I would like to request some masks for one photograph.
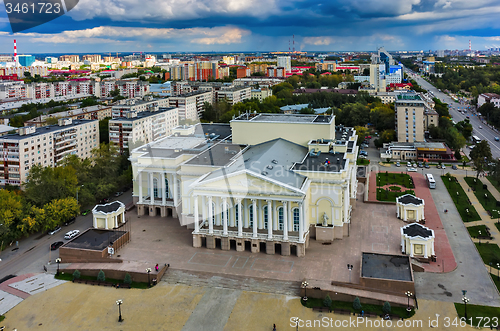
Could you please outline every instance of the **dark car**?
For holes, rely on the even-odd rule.
[[[100,204],[104,204],[109,202],[111,200],[108,198],[103,198],[100,202]]]
[[[59,242],[55,242],[51,244],[50,249],[52,250],[56,250],[65,243],[61,241],[57,241]]]
[[[457,166],[456,165],[452,165],[452,168],[453,170],[457,170]]]
[[[428,169],[431,167],[427,164],[426,164],[423,166],[427,169]]]
[[[67,226],[74,223],[76,221],[76,217],[72,217],[72,218],[65,222],[64,225]]]
[[[88,214],[89,212],[90,214],[90,210],[86,210],[82,212],[83,217],[84,216]]]

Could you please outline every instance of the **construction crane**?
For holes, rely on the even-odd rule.
[[[118,58],[118,55],[122,53],[117,52],[116,54],[116,58]]]

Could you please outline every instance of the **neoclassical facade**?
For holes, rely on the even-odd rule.
[[[134,176],[134,199],[140,216],[145,214],[178,217],[180,224],[193,229],[193,246],[255,252],[264,251],[269,254],[275,254],[303,256],[310,239],[329,241],[347,236],[352,207],[356,200],[357,186],[356,176],[357,136],[353,129],[335,125],[334,116],[265,114],[245,114],[231,121],[230,126],[222,124],[200,124],[175,128],[172,136],[135,149],[131,154]]]
[[[425,208],[425,204],[423,199],[415,197],[414,195],[408,194],[404,195],[396,198],[397,213],[397,217],[401,219],[406,222],[418,222],[425,221],[425,217],[424,212]]]
[[[422,257],[426,259],[429,258],[435,257],[434,245],[435,235],[433,230],[426,227],[420,224],[416,223],[412,223],[405,226],[401,228],[401,242],[402,252],[413,257]]]

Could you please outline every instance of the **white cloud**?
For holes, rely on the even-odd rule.
[[[302,41],[304,44],[315,45],[329,45],[332,43],[334,43],[334,39],[331,37],[319,36],[321,37],[304,37]]]

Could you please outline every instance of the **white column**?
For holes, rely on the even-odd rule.
[[[244,215],[242,219],[243,219],[244,223],[244,228],[248,228],[249,227],[249,223],[248,216],[249,218],[248,207],[248,203],[246,198],[243,202],[243,211]]]
[[[209,225],[209,234],[213,234],[213,211],[212,198],[210,195],[208,198],[208,213],[209,221],[208,219]]]
[[[400,207],[401,207],[399,203],[397,203],[397,218],[400,218]]]
[[[424,258],[427,258],[428,257],[427,250],[427,244],[425,244],[424,247]]]
[[[406,251],[405,238],[402,234],[401,238],[401,242],[402,252],[405,253]]]
[[[288,216],[289,214],[288,223],[288,229],[289,231],[293,231],[294,219],[292,211],[292,202],[289,202],[288,205]]]
[[[173,190],[173,195],[174,207],[176,207],[178,203],[177,199],[178,195],[177,193],[178,189],[177,180],[177,176],[175,173],[173,176],[174,185]]]
[[[142,179],[143,181],[142,175],[142,171],[138,173],[138,177],[139,191],[139,204],[142,204],[143,202],[143,191],[142,184],[143,186]]]
[[[273,236],[272,232],[273,230],[273,228],[272,223],[273,225],[272,218],[272,203],[269,199],[267,202],[267,208],[268,226],[268,239],[271,240]]]
[[[215,197],[215,216],[215,225],[221,226],[221,217],[220,213],[219,198],[217,197]]]
[[[303,202],[299,202],[299,242],[304,242],[304,220],[304,206]]]
[[[407,221],[407,210],[408,209],[404,208],[404,216],[403,220],[406,221]]]
[[[346,224],[349,220],[348,219],[348,213],[350,202],[349,196],[348,185],[346,185],[344,189],[344,221]]]
[[[222,204],[223,222],[223,235],[228,235],[228,227],[227,208],[227,198],[225,197],[223,198],[222,199]]]
[[[273,224],[273,230],[278,230],[278,220],[276,208],[276,202],[274,199],[272,202],[272,212],[273,218],[272,216],[273,221],[272,226]]]
[[[259,222],[258,223],[258,229],[263,229],[264,227],[264,223],[263,210],[262,201],[263,200],[259,199],[258,210],[258,218]]]
[[[118,227],[117,215],[115,215],[114,218],[114,225],[115,223],[114,228],[116,228]]]
[[[416,222],[420,221],[419,220],[418,215],[418,206],[415,212],[416,216]]]
[[[166,204],[166,192],[165,177],[165,173],[163,172],[161,172],[161,180],[162,198],[162,205],[165,206]]]
[[[284,241],[288,240],[288,218],[287,213],[288,215],[288,209],[287,202],[285,201],[282,202],[283,206],[283,239]]]
[[[125,209],[122,213],[121,223],[125,223]]]
[[[431,255],[434,256],[435,255],[434,246],[434,242],[431,242]]]
[[[206,221],[207,220],[206,209],[206,199],[204,195],[202,197],[202,221]]]
[[[243,220],[242,213],[242,200],[240,199],[237,200],[238,204],[238,237],[242,237]]]
[[[151,202],[149,203],[154,204],[154,187],[153,182],[154,184],[153,178],[153,174],[151,171],[149,174],[149,189]]]
[[[410,244],[410,256],[413,257],[414,255],[414,246],[411,242]]]
[[[107,230],[108,228],[108,216],[106,216],[105,221],[105,226]]]
[[[198,197],[196,194],[194,197],[194,217],[195,229],[195,233],[199,233],[199,219],[198,202]]]
[[[253,219],[253,238],[257,238],[258,219],[257,214],[257,206],[256,199],[252,199]]]

